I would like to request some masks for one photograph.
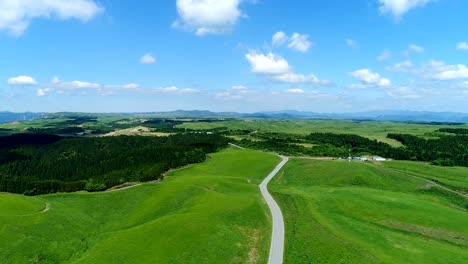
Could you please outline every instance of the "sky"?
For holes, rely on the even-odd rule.
[[[468,31],[466,24],[468,0],[287,0],[162,0],[158,1],[102,0],[0,0],[0,111],[58,112],[63,111],[98,112],[147,112],[197,109],[201,110],[245,112],[291,110],[322,112],[358,112],[374,110],[399,110],[468,112]]]

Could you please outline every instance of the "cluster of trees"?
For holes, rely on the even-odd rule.
[[[64,138],[48,135],[16,135],[5,139],[0,137],[0,191],[26,194],[31,195],[82,190],[99,191],[130,181],[148,181],[162,179],[163,173],[169,169],[204,161],[207,153],[211,153],[227,145],[228,140],[224,137],[218,135],[194,134],[179,134],[167,137],[142,137],[130,136],[95,138]],[[15,144],[1,144],[1,142],[9,142],[12,138],[16,140]],[[38,136],[43,140],[38,143]]]
[[[366,138],[357,135],[347,134],[319,133],[312,133],[308,136],[292,135],[277,133],[264,133],[258,136],[259,141],[253,141],[245,139],[239,143],[245,146],[265,150],[278,152],[283,154],[290,155],[328,156],[331,157],[346,157],[350,154],[355,156],[360,155],[377,155],[395,159],[409,159],[410,155],[404,148],[395,148],[387,144]],[[303,147],[303,143],[313,144],[313,147]]]
[[[404,148],[396,148],[389,145],[389,144],[356,135],[350,134],[317,133],[313,133],[306,137],[313,143],[322,144],[329,144],[337,148],[348,150],[353,155],[377,155],[389,158],[404,160],[409,159],[412,155]]]
[[[468,129],[462,128],[442,128],[437,131],[441,132],[450,133],[454,134],[467,135],[468,135]]]
[[[413,135],[403,134],[388,134],[388,138],[395,139],[403,144],[411,155],[410,159],[421,161],[429,161],[437,165],[450,166],[468,166],[468,135],[442,136],[436,139],[425,139]]]
[[[27,129],[28,133],[37,134],[48,134],[69,135],[83,133],[86,131],[83,127],[69,126],[71,127],[57,128],[29,128]]]

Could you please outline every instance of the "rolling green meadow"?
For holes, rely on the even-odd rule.
[[[468,199],[462,195],[447,192],[425,180],[414,176],[415,171],[422,175],[434,169],[428,178],[445,182],[445,186],[467,188],[468,168],[448,168],[436,167],[414,162],[390,162],[378,163],[292,159],[282,170],[270,185],[273,195],[280,205],[285,219],[286,233],[285,263],[465,263],[468,258]],[[410,169],[408,173],[401,170]]]
[[[0,194],[0,263],[186,263],[266,263],[268,252],[271,227],[269,209],[264,203],[257,186],[279,161],[279,157],[269,154],[247,150],[228,149],[211,155],[209,160],[204,163],[171,172],[159,183],[148,183],[125,190],[91,194],[84,192],[46,195],[31,197],[9,194]]]

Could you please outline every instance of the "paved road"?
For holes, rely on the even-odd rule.
[[[282,214],[280,208],[276,202],[267,190],[267,186],[270,181],[287,162],[289,157],[279,156],[283,159],[277,166],[264,180],[259,186],[262,194],[268,205],[272,214],[273,225],[272,229],[272,233],[269,258],[268,264],[283,264],[284,239],[284,222]]]

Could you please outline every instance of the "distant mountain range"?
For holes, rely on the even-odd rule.
[[[408,111],[397,111],[389,110],[352,113],[323,113],[289,110],[265,112],[249,113],[227,112],[214,112],[206,110],[176,110],[178,111],[162,112],[140,113],[121,113],[122,115],[139,116],[170,117],[205,118],[249,118],[272,119],[340,119],[362,121],[368,120],[371,121],[386,121],[428,123],[468,123],[468,113],[444,112],[430,112]],[[43,117],[46,113],[22,113],[0,112],[0,123],[5,123],[18,121],[35,119]],[[64,116],[68,114],[75,115],[78,113],[61,113],[57,115]],[[54,114],[47,113],[48,117]]]
[[[249,118],[276,119],[335,119],[356,120],[385,121],[408,122],[416,122],[429,123],[433,122],[440,123],[468,123],[468,113],[444,112],[430,112],[408,111],[395,111],[391,110],[375,111],[352,113],[321,113],[290,110],[250,113],[224,112],[217,112],[194,110],[195,111],[177,110],[178,111],[166,112],[159,112],[153,114],[160,116],[189,117],[204,117]]]
[[[0,113],[0,123],[7,123],[19,121],[30,120],[41,118],[44,114],[45,113],[33,113],[29,112],[23,113],[1,112]]]

